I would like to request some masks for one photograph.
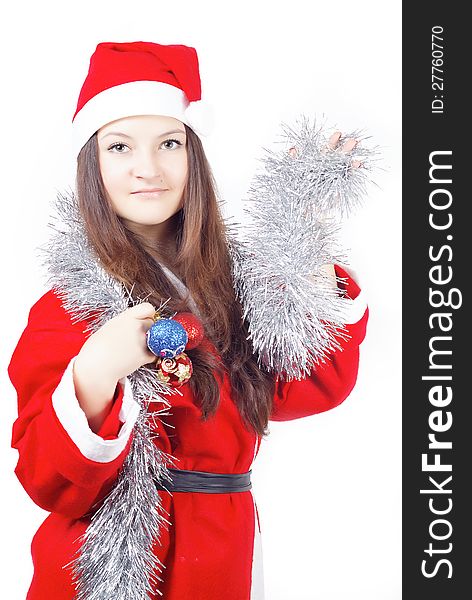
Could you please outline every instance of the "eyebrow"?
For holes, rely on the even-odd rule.
[[[132,136],[130,136],[122,132],[110,132],[106,134],[100,139],[103,139],[109,136],[115,136],[124,137],[132,140]],[[158,135],[155,137],[163,137],[172,134],[176,133],[180,133],[185,134],[185,130],[172,130]]]

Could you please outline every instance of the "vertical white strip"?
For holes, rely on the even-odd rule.
[[[254,448],[253,459],[251,464],[249,470],[251,470],[253,465],[256,458],[257,453],[259,445],[259,438],[256,434],[255,439],[255,443]]]
[[[261,534],[259,528],[255,502],[253,495],[254,511],[254,521],[255,529],[253,553],[252,569],[251,590],[250,600],[265,600],[264,581],[263,561],[262,548],[262,543]]]
[[[264,577],[261,533],[259,527],[257,512],[257,508],[254,496],[251,489],[254,511],[254,535],[253,554],[251,580],[251,591],[250,600],[265,600],[264,581]],[[256,434],[255,439],[254,454],[250,469],[252,469],[260,443],[260,438]]]

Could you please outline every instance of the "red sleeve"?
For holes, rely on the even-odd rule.
[[[326,411],[335,407],[344,401],[349,395],[354,387],[357,377],[359,361],[359,347],[365,336],[369,312],[366,306],[361,318],[354,323],[346,325],[347,340],[339,339],[341,349],[336,351],[323,363],[319,365],[304,379],[287,382],[277,381],[271,420],[278,421],[292,420]],[[347,298],[354,300],[359,297],[360,289],[356,282],[340,267],[336,266],[336,275],[347,280],[338,286],[346,290]]]
[[[13,426],[11,446],[19,451],[19,458],[15,472],[21,483],[34,502],[47,511],[60,513],[75,518],[83,516],[110,489],[127,454],[130,442],[119,456],[110,462],[96,462],[85,457],[69,436],[56,415],[52,401],[52,395],[72,358],[78,354],[87,336],[83,331],[85,322],[72,323],[70,316],[63,308],[60,300],[53,291],[49,291],[39,299],[30,311],[27,325],[20,338],[11,358],[8,370],[9,376],[18,394],[18,417]],[[121,425],[118,417],[123,396],[122,385],[117,385],[116,399],[99,433],[106,439],[114,439]]]

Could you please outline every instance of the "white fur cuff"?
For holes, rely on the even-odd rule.
[[[101,463],[111,462],[124,450],[140,410],[140,405],[134,400],[130,383],[127,378],[120,379],[120,385],[124,386],[123,404],[119,416],[123,424],[116,439],[110,440],[105,440],[91,430],[85,414],[81,408],[76,397],[75,388],[73,380],[73,368],[76,356],[69,363],[58,386],[52,396],[53,407],[58,418],[67,433],[83,455],[88,459]]]

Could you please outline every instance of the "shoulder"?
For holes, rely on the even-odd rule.
[[[40,296],[32,306],[29,312],[29,318],[28,320],[51,316],[55,318],[67,320],[68,314],[63,306],[62,301],[56,290],[50,289]]]
[[[68,312],[64,306],[62,297],[56,289],[50,289],[37,299],[30,309],[28,317],[28,326],[33,327],[38,326],[42,328],[49,326],[54,329],[58,327],[77,330],[82,332],[86,325],[85,321],[75,320],[72,315]]]
[[[40,296],[32,306],[30,310],[30,314],[33,313],[34,315],[44,313],[49,311],[54,310],[58,312],[64,311],[60,297],[58,295],[56,290],[50,289]]]

